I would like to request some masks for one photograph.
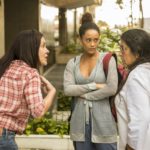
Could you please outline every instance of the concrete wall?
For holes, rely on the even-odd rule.
[[[5,49],[4,42],[4,0],[0,0],[0,58],[4,53]]]
[[[4,16],[5,28],[5,46],[6,50],[8,50],[12,43],[16,35],[17,34],[22,30],[29,29],[33,29],[33,28],[38,30],[39,28],[39,0],[4,0],[4,10],[5,18]]]

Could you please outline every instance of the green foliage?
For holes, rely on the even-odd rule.
[[[61,137],[65,134],[68,134],[68,128],[69,124],[68,121],[56,120],[52,119],[52,114],[49,112],[47,112],[45,116],[41,118],[37,118],[37,119],[30,118],[26,128],[24,132],[26,135],[35,134],[45,135],[49,134],[53,134],[60,135]],[[70,110],[71,101],[71,97],[67,96],[64,95],[63,91],[59,91],[58,94],[58,111],[65,111]]]
[[[68,111],[69,110],[70,112],[71,104],[72,97],[68,96],[65,96],[63,92],[64,91],[59,91],[58,94],[58,99],[57,97],[58,102],[58,106],[57,110],[60,111]]]
[[[30,118],[29,122],[26,128],[24,133],[27,135],[34,134],[43,134],[41,135],[53,134],[60,135],[61,137],[65,134],[68,134],[68,122],[66,121],[57,121],[53,119],[52,120],[51,113],[48,112],[45,116],[41,118],[33,119]]]
[[[117,30],[115,31],[111,30],[108,28],[105,30],[101,31],[100,40],[98,48],[100,51],[115,51],[119,50],[119,45],[118,45],[120,38],[121,31]]]

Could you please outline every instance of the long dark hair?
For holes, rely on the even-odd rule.
[[[36,30],[25,30],[21,32],[17,35],[17,36],[12,45],[10,48],[0,60],[0,77],[2,76],[5,71],[9,66],[13,60],[21,60],[28,64],[30,67],[38,69],[39,65],[39,60],[38,53],[42,36],[43,36],[42,33],[41,33]]]
[[[85,33],[87,30],[92,29],[96,30],[100,35],[100,30],[98,26],[93,22],[93,19],[91,14],[87,12],[88,13],[83,14],[82,18],[81,19],[81,25],[79,29],[79,35],[81,39],[82,37]]]
[[[130,49],[132,54],[136,55],[140,56],[139,57],[134,63],[129,66],[128,65],[129,72],[127,77],[125,81],[120,84],[119,88],[117,93],[121,92],[120,91],[123,87],[126,82],[127,79],[132,70],[136,68],[138,65],[148,62],[150,62],[150,35],[145,31],[141,29],[131,29],[125,32],[121,35],[121,40],[125,42],[125,43]]]

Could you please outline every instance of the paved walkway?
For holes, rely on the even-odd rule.
[[[57,110],[57,96],[58,92],[63,90],[63,80],[64,70],[66,65],[56,64],[54,65],[47,70],[44,74],[44,75],[46,78],[47,79],[51,82],[56,89],[57,90],[56,99],[53,109],[54,111]]]
[[[54,65],[45,72],[44,75],[55,87],[57,90],[58,91],[59,90],[63,90],[63,78],[64,70],[66,65],[60,65],[56,64]]]

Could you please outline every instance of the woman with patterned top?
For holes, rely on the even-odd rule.
[[[74,144],[75,150],[117,150],[117,133],[116,124],[112,115],[109,102],[109,96],[114,95],[117,89],[118,78],[117,75],[116,63],[114,58],[111,58],[109,64],[108,75],[106,79],[105,74],[103,68],[103,59],[106,54],[98,51],[97,48],[99,43],[100,31],[97,25],[93,21],[90,16],[89,20],[82,18],[82,24],[79,29],[80,41],[82,45],[84,50],[82,54],[72,59],[67,63],[66,68],[64,74],[64,91],[66,95],[74,97],[74,107],[71,118],[70,125],[70,136]],[[86,17],[85,13],[82,17]],[[87,16],[89,16],[89,12]]]
[[[56,91],[52,84],[42,76],[40,76],[38,70],[40,65],[47,65],[47,60],[49,51],[46,47],[46,43],[44,38],[42,34],[35,30],[26,30],[19,33],[12,45],[9,51],[6,52],[4,56],[0,60],[0,150],[18,150],[18,146],[15,142],[15,134],[17,133],[21,134],[24,130],[28,121],[29,116],[32,115],[34,118],[41,117],[47,112],[49,108],[52,104]],[[41,84],[43,89],[46,94],[45,98],[43,98],[41,88]]]

